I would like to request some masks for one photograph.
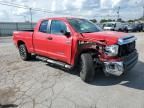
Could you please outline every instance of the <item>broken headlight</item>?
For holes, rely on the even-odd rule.
[[[118,45],[113,45],[109,46],[106,46],[105,49],[105,53],[109,56],[114,56],[118,55],[118,51],[119,47]]]

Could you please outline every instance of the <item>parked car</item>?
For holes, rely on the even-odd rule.
[[[136,25],[135,23],[136,29],[136,31],[141,32],[143,28],[141,23],[137,23]]]
[[[46,62],[60,66],[64,68],[71,69],[78,69],[80,73],[80,76],[83,81],[88,82],[92,81],[97,71],[100,70],[107,75],[111,74],[117,76],[119,76],[128,71],[135,66],[138,60],[138,54],[135,45],[136,37],[125,33],[108,31],[102,31],[93,23],[85,19],[75,18],[47,18],[39,21],[36,26],[34,30],[24,31],[17,31],[13,33],[13,40],[15,44],[19,50],[20,55],[23,60],[30,60],[33,54],[39,59]]]
[[[126,32],[128,32],[128,24],[127,23],[123,23],[122,22],[121,27],[119,31]]]
[[[107,30],[110,31],[114,31],[115,26],[115,22],[107,22],[109,23],[104,23],[103,25],[103,29],[107,31]]]
[[[103,25],[104,30],[116,31],[127,32],[127,29],[124,23],[118,22],[108,22]]]
[[[142,30],[144,33],[144,23],[142,23]]]
[[[128,31],[131,32],[138,32],[142,31],[143,27],[142,29],[142,24],[129,24],[127,27]]]
[[[134,26],[132,24],[128,24],[127,26],[126,24],[126,27],[129,33],[130,32],[134,31]]]

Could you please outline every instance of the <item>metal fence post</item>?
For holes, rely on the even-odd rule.
[[[1,30],[1,23],[0,26],[0,37],[2,36],[1,33],[2,35]]]
[[[16,29],[18,32],[19,28],[18,27],[18,23],[16,23]]]

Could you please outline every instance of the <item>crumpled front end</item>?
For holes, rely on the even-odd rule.
[[[127,36],[129,37],[121,38],[120,38],[118,42],[119,42],[118,45],[119,45],[119,49],[117,57],[118,58],[120,59],[110,59],[106,61],[103,62],[104,66],[103,71],[104,69],[104,73],[109,74],[116,75],[114,76],[118,76],[122,75],[125,71],[126,72],[130,70],[135,66],[138,61],[138,54],[136,49],[135,48],[135,42],[136,38],[133,36]]]
[[[138,61],[138,54],[136,51],[131,54],[127,56],[123,57],[123,61],[110,61],[104,62],[104,71],[107,75],[107,73],[110,74],[117,76],[119,76],[123,74],[125,72],[129,71],[135,66]]]

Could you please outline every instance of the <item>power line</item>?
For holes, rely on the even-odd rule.
[[[18,8],[28,9],[30,13],[31,25],[32,28],[33,17],[32,19],[32,10],[41,12],[45,12],[50,13],[48,11],[44,11],[37,8],[36,9],[28,7],[29,6],[24,6],[12,3],[5,3],[0,1],[0,4],[3,5],[10,6]]]
[[[144,17],[144,4],[143,6],[143,19]]]
[[[5,3],[0,1],[0,4],[8,6],[16,7],[17,8],[30,9],[30,7],[16,4],[12,3]],[[35,11],[39,11],[44,12],[51,13],[53,12],[48,11],[38,8],[31,8],[31,10]]]
[[[20,8],[28,9],[28,7],[24,6],[15,5],[12,3],[5,3],[0,1],[0,4],[4,5],[9,6]]]
[[[0,4],[9,6],[13,6],[13,7],[26,9],[30,10],[30,8],[31,8],[31,11],[34,11],[48,13],[61,13],[62,12],[64,14],[69,14],[67,12],[76,10],[77,9],[83,9],[81,8],[73,8],[70,10],[66,9],[68,10],[54,11],[49,11],[44,9],[38,8],[33,8],[27,6],[17,4],[9,2],[1,2],[0,0]],[[90,5],[92,6],[88,6],[82,7],[85,9],[93,9],[97,8],[97,5]],[[113,8],[109,9],[107,10],[113,10]],[[119,14],[119,11],[120,7],[119,7],[118,12]]]
[[[12,6],[12,7],[16,7],[16,8],[30,9],[31,8],[32,11],[39,11],[39,12],[44,12],[44,13],[54,13],[55,12],[55,13],[59,13],[62,12],[63,14],[67,14],[68,11],[73,11],[77,9],[82,9],[82,8],[74,8],[69,10],[67,9],[67,10],[61,10],[61,11],[51,11],[51,10],[48,11],[49,10],[41,9],[41,8],[31,8],[32,7],[24,6],[24,5],[15,4],[16,3],[6,2],[6,3],[5,2],[2,2],[0,1],[0,4],[2,4],[2,5]],[[94,9],[94,8],[97,8],[96,6],[98,5],[92,5],[93,6],[83,7],[83,8],[93,8]],[[74,10],[73,9],[74,9]]]
[[[0,0],[0,4],[3,5],[10,6],[18,8],[28,9],[30,11],[31,23],[32,21],[32,11],[42,12],[47,13],[56,13],[60,14],[60,13],[68,15],[70,14],[69,11],[74,11],[74,9],[82,9],[80,8],[75,8],[72,10],[68,10],[54,11],[50,11],[38,8],[31,8],[27,6],[17,4],[9,2],[1,2]],[[93,6],[85,7],[86,8],[94,8],[92,9],[96,8],[95,5],[91,5]]]
[[[22,16],[23,17],[25,22],[26,22],[26,16],[24,15],[15,15],[18,16]]]
[[[30,19],[32,23],[33,19],[33,16],[34,12],[33,14],[34,11],[38,12],[49,13],[50,14],[51,13],[55,13],[60,14],[60,13],[64,15],[68,15],[72,14],[72,12],[76,11],[77,9],[81,9],[79,10],[84,9],[92,9],[90,10],[94,9],[98,9],[93,11],[98,11],[103,10],[101,9],[99,10],[97,7],[97,5],[93,5],[87,6],[80,8],[75,8],[64,10],[58,11],[54,11],[38,8],[33,8],[28,6],[16,4],[11,2],[4,2],[0,1],[1,6],[2,5],[11,6],[13,7],[27,9],[28,10],[30,14]],[[118,7],[117,14],[117,19],[121,18],[120,17],[120,9],[124,9],[127,7]],[[143,7],[143,18],[144,16],[144,5]],[[108,10],[114,10],[114,8],[110,8],[112,9],[105,9]],[[71,14],[70,12],[71,10]],[[113,16],[112,14],[111,16]],[[101,15],[100,17],[102,17]]]
[[[65,10],[61,11],[63,10],[59,11],[49,11],[44,9],[38,8],[33,8],[26,6],[12,3],[8,2],[4,3],[6,2],[2,2],[0,1],[1,6],[2,5],[11,6],[13,7],[26,9],[30,11],[31,10],[30,14],[31,12],[32,14],[32,11],[41,12],[46,13],[50,13],[48,14],[52,13],[56,13],[60,14],[62,12],[63,15],[68,15],[67,11],[68,13],[68,10]],[[32,15],[30,15],[30,16],[31,16]]]

